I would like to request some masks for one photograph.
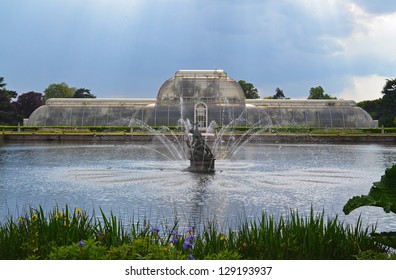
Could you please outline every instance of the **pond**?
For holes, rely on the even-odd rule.
[[[16,217],[30,206],[35,207],[42,206],[48,211],[57,206],[64,208],[66,204],[73,208],[78,207],[99,215],[101,207],[106,214],[112,213],[130,222],[147,220],[154,225],[173,224],[174,218],[178,219],[181,226],[203,226],[209,221],[216,221],[220,227],[228,228],[236,225],[241,220],[260,217],[263,211],[276,216],[288,213],[292,208],[302,214],[309,213],[311,207],[318,212],[324,211],[327,216],[339,215],[340,220],[354,224],[361,214],[365,225],[377,223],[379,230],[396,230],[396,215],[385,213],[382,209],[373,207],[362,207],[345,216],[341,210],[350,197],[367,194],[374,181],[379,181],[386,168],[396,162],[396,145],[331,145],[303,144],[299,145],[253,144],[244,144],[230,160],[216,160],[216,172],[212,174],[196,174],[185,171],[189,164],[188,160],[169,160],[168,151],[163,144],[150,142],[137,144],[126,143],[112,144],[67,144],[63,143],[43,144],[0,144],[0,222],[9,216]]]

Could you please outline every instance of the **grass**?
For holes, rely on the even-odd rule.
[[[117,259],[237,259],[273,259],[288,260],[301,259],[305,260],[320,259],[383,259],[396,258],[390,252],[390,248],[374,241],[371,236],[376,230],[372,227],[363,228],[360,218],[355,226],[345,225],[336,218],[325,218],[324,212],[316,213],[312,210],[308,216],[303,217],[296,211],[290,211],[289,215],[277,219],[265,213],[257,220],[245,221],[236,229],[229,229],[227,233],[217,230],[215,221],[208,223],[202,231],[198,232],[193,228],[180,232],[177,221],[160,229],[145,221],[126,226],[112,213],[108,216],[101,210],[101,216],[90,215],[78,208],[71,209],[67,206],[61,210],[57,207],[45,214],[42,207],[31,208],[24,214],[16,219],[10,217],[0,225],[0,259]]]

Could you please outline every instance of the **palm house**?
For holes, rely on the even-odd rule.
[[[254,126],[267,126],[271,125],[284,126],[294,125],[299,126],[341,128],[362,128],[375,127],[376,123],[366,111],[356,105],[355,101],[337,100],[265,99],[245,99],[244,92],[238,83],[229,77],[224,70],[179,70],[160,87],[156,98],[148,99],[124,98],[120,99],[114,98],[54,98],[47,100],[46,105],[40,107],[33,112],[26,123],[30,126],[130,126],[143,123],[149,126],[172,126],[179,125],[181,120],[189,120],[198,124],[200,128],[204,129],[213,124],[221,126],[229,125]]]

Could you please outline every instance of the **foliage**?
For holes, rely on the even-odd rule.
[[[245,95],[246,99],[256,99],[260,98],[259,94],[258,93],[258,89],[254,87],[254,85],[243,80],[239,80],[238,82],[242,89]]]
[[[215,247],[219,252],[237,252],[241,259],[352,259],[356,255],[363,251],[372,250],[378,253],[384,252],[384,248],[374,243],[369,236],[369,228],[363,229],[359,220],[356,228],[345,226],[338,221],[337,217],[325,221],[324,214],[314,214],[312,208],[309,217],[300,217],[297,211],[291,211],[289,216],[285,218],[283,217],[276,221],[273,217],[263,213],[259,221],[244,222],[235,233],[230,231],[227,236],[223,235],[212,229],[206,231],[203,238],[204,242],[198,246],[200,251],[194,250],[193,255],[199,258],[207,252],[211,253]]]
[[[22,117],[20,118],[28,118],[34,110],[43,105],[44,105],[44,99],[42,94],[41,93],[33,92],[28,92],[18,96],[16,102],[14,102],[17,113]]]
[[[384,174],[379,182],[374,182],[372,187],[370,190],[368,195],[356,196],[348,200],[346,204],[343,209],[344,213],[348,214],[352,211],[360,207],[366,206],[370,206],[381,207],[387,213],[391,212],[396,214],[396,164],[391,167],[386,169]],[[393,248],[396,248],[396,232],[382,232],[380,233],[372,233],[373,239],[380,243]]]
[[[336,216],[325,221],[323,213],[315,214],[311,208],[310,216],[302,217],[295,211],[291,211],[288,217],[277,220],[264,213],[259,221],[245,221],[235,230],[229,229],[227,234],[218,230],[214,221],[198,233],[194,227],[179,231],[177,221],[171,226],[166,226],[161,229],[145,220],[142,224],[138,222],[126,228],[118,218],[111,214],[108,218],[101,210],[101,216],[90,215],[78,208],[72,210],[67,206],[63,209],[56,208],[45,215],[41,206],[37,209],[30,208],[28,212],[15,220],[11,218],[0,226],[0,259],[118,259],[148,260],[153,259],[167,259],[171,260],[182,259],[355,259],[358,255],[362,258],[383,258],[387,252],[385,247],[375,242],[370,236],[374,230],[364,229],[359,219],[356,227],[346,226],[339,222]]]
[[[76,90],[75,88],[69,87],[66,83],[54,84],[49,85],[44,91],[44,96],[40,93],[31,91],[18,96],[17,92],[6,89],[6,84],[4,81],[4,77],[0,77],[0,125],[15,125],[23,119],[29,117],[34,110],[41,106],[50,98],[65,98],[69,97],[82,98],[96,98],[96,96],[90,93],[90,89],[81,88]],[[16,97],[17,101],[13,101]]]
[[[396,92],[396,78],[394,79],[386,79],[386,83],[383,88],[382,93],[382,94],[387,95],[388,95],[392,94]]]
[[[4,81],[4,77],[0,77],[0,89],[4,89],[6,85],[6,83]]]
[[[388,127],[396,125],[395,121],[396,115],[396,79],[387,79],[384,87],[382,91],[383,97],[382,96],[382,101],[380,106],[381,122],[383,125]]]
[[[106,253],[106,247],[100,245],[99,242],[90,239],[86,241],[81,240],[74,244],[63,246],[58,247],[54,247],[49,255],[49,259],[56,260],[102,260]]]
[[[43,133],[110,133],[143,132],[147,132],[146,128],[139,126],[44,126],[46,127],[38,126],[21,126],[19,128],[21,131]],[[154,131],[161,131],[166,134],[168,132],[173,133],[182,132],[185,130],[184,126],[168,126],[165,131],[163,126],[151,126],[150,128]],[[18,126],[16,125],[10,126],[4,125],[0,125],[0,130],[7,131],[18,131]]]
[[[278,88],[276,88],[275,93],[274,97],[273,95],[272,98],[273,99],[285,99],[285,96],[283,90],[282,90]]]
[[[372,118],[378,120],[380,126],[391,127],[395,127],[396,125],[396,78],[394,79],[387,79],[385,84],[381,93],[383,94],[382,98],[370,101],[363,101],[358,103],[357,105],[362,108],[370,114]]]
[[[396,127],[389,127],[385,128],[365,128],[359,129],[362,131],[366,133],[382,133],[382,131],[385,133],[389,134],[390,133],[396,133]]]
[[[374,182],[372,187],[370,190],[368,195],[356,196],[350,199],[346,204],[343,209],[344,213],[347,214],[360,207],[365,206],[374,206],[383,208],[386,213],[392,212],[396,214],[396,164],[391,167],[386,169],[384,174],[379,182]]]
[[[3,124],[15,124],[17,123],[16,118],[16,114],[14,106],[12,104],[11,100],[17,96],[17,93],[14,91],[5,89],[6,85],[6,84],[3,77],[0,77],[0,125]]]
[[[50,84],[44,91],[44,99],[47,100],[51,98],[68,98],[73,97],[75,90],[76,92],[75,88],[69,87],[66,83],[62,82],[63,83],[54,84]]]
[[[82,88],[80,88],[76,90],[73,95],[73,98],[96,98],[96,96],[90,93],[90,89]]]
[[[367,251],[360,252],[356,257],[357,260],[396,260],[396,254],[380,253],[371,250],[367,250]]]
[[[217,132],[221,131],[221,133],[231,133],[240,134],[249,132],[250,133],[281,133],[290,134],[333,135],[365,135],[369,134],[374,136],[376,135],[382,135],[382,131],[388,135],[392,135],[396,134],[396,128],[361,128],[357,129],[345,128],[325,128],[298,126],[254,126],[229,126],[225,127],[221,126],[216,126],[215,128]],[[48,126],[44,127],[40,126],[19,126],[15,125],[11,126],[7,125],[0,125],[0,132],[15,132],[19,131],[25,134],[29,133],[46,134],[108,134],[151,134],[144,127],[138,126],[55,126]],[[162,126],[152,126],[153,131],[157,131],[164,134],[168,133],[173,134],[184,133],[184,126],[170,126],[166,129]]]
[[[338,99],[335,97],[333,97],[328,94],[324,93],[324,89],[320,86],[316,87],[312,87],[310,90],[309,94],[308,99]]]
[[[258,132],[267,133],[290,133],[313,134],[334,134],[338,135],[355,134],[382,134],[382,128],[361,128],[357,129],[345,128],[324,128],[300,126],[274,126],[270,127],[264,126],[229,126],[225,127],[221,126],[215,126],[216,131],[242,133],[249,132],[254,133]],[[11,125],[0,125],[0,131],[4,131],[15,132],[19,130],[23,133],[47,133],[49,134],[70,133],[140,133],[144,132],[147,133],[146,129],[140,126],[48,126],[44,127],[40,126],[22,126],[18,127],[17,125],[9,126]],[[161,133],[184,133],[184,126],[170,126],[166,129],[162,126],[152,126],[151,128],[155,131],[161,131]],[[384,128],[383,131],[387,134],[396,134],[396,128]]]
[[[97,234],[99,237],[101,244],[107,247],[114,246],[120,246],[121,244],[128,243],[131,241],[130,237],[127,233],[120,219],[119,219],[111,213],[109,219],[107,218],[102,209],[101,210],[103,223],[98,223],[98,230]]]
[[[366,112],[370,114],[370,115],[374,120],[378,120],[380,121],[380,125],[382,125],[381,117],[380,108],[382,101],[381,99],[375,99],[377,100],[364,101],[358,102],[357,105],[358,106],[365,110]]]
[[[71,211],[67,205],[66,208],[61,210],[57,207],[50,212],[47,218],[44,213],[43,208],[39,207],[38,209],[30,208],[28,212],[21,216],[16,220],[9,218],[0,229],[0,259],[20,259],[33,258],[42,259],[47,258],[52,248],[69,244],[84,239],[95,236],[95,226],[93,223],[93,218],[88,216],[85,212],[78,208]]]
[[[16,113],[11,103],[11,100],[6,90],[0,90],[0,125],[11,124],[15,124],[17,123],[16,118]]]
[[[0,77],[0,92],[3,92],[8,99],[16,98],[17,94],[16,91],[8,90],[6,89],[6,85],[7,85],[4,81],[4,77]]]

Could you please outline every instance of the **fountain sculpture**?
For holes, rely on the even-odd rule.
[[[190,166],[188,170],[191,172],[204,173],[211,173],[215,171],[214,167],[215,165],[215,158],[211,150],[208,146],[200,131],[197,123],[192,123],[193,127],[188,131],[192,134],[192,138],[187,138],[186,143],[190,150]]]

